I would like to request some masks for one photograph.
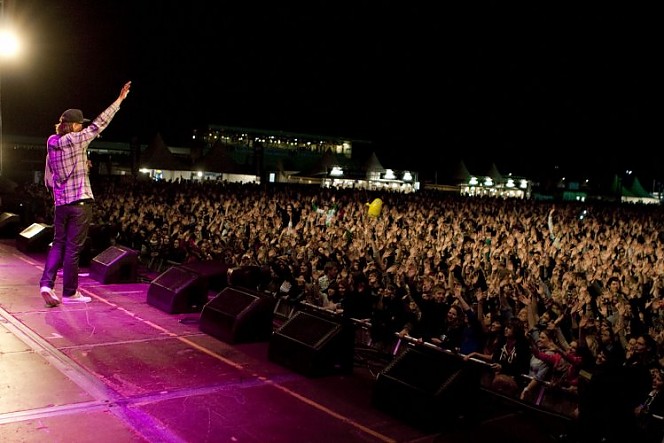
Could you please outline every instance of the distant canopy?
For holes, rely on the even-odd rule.
[[[158,132],[141,155],[139,162],[140,169],[156,169],[174,171],[190,170],[192,168],[183,161],[179,159],[169,150],[160,134]]]
[[[644,189],[639,180],[635,175],[631,183],[627,183],[617,175],[615,174],[611,189],[616,194],[620,193],[621,196],[626,197],[648,198],[652,198],[652,195],[650,194]]]

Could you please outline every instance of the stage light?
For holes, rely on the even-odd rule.
[[[7,24],[5,20],[4,11],[4,0],[0,0],[0,176],[3,176],[3,142],[2,135],[3,131],[2,122],[2,97],[1,92],[2,72],[4,61],[15,57],[20,51],[20,42],[17,36]]]

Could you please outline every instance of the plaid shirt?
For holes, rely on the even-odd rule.
[[[71,132],[60,136],[56,134],[49,136],[47,143],[47,161],[52,177],[55,205],[59,206],[66,205],[79,200],[94,198],[88,174],[87,155],[87,150],[92,141],[106,128],[119,109],[119,105],[115,101],[89,125],[80,132]]]

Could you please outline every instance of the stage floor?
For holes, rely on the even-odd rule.
[[[200,313],[168,314],[146,303],[150,283],[101,284],[84,274],[89,270],[81,268],[80,291],[94,300],[90,303],[46,307],[38,291],[45,253],[24,253],[17,250],[15,240],[0,239],[0,442],[286,442],[512,442],[551,442],[550,435],[559,431],[523,412],[507,408],[489,412],[479,421],[432,433],[419,428],[371,405],[375,374],[363,367],[355,367],[351,373],[308,378],[268,360],[269,341],[229,344],[199,331]],[[61,278],[56,285],[56,293],[61,293]]]

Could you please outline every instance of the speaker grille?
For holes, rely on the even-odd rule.
[[[174,292],[180,292],[199,277],[194,273],[179,267],[173,267],[163,273],[153,280],[152,284],[158,285],[163,287],[168,288]]]
[[[47,226],[43,224],[37,223],[33,223],[28,227],[23,230],[20,234],[21,236],[25,238],[30,239],[34,237],[39,234],[46,229]]]
[[[293,340],[310,345],[316,348],[320,347],[330,334],[335,333],[341,328],[340,324],[302,312],[297,312],[293,318],[284,324],[278,329],[278,333],[287,336]]]
[[[18,222],[20,217],[16,214],[5,212],[1,214],[0,215],[0,227],[7,223],[12,222]]]
[[[93,258],[90,263],[90,277],[103,284],[112,283],[132,283],[137,281],[138,251],[122,247],[110,246],[107,249],[101,252]]]
[[[54,230],[53,226],[39,223],[34,223],[23,230],[16,239],[16,243],[17,249],[23,252],[32,252],[48,248],[49,242],[53,240],[53,236]]]
[[[156,307],[167,313],[179,313],[200,311],[208,300],[208,290],[205,280],[195,273],[179,267],[171,267],[152,281],[148,289],[147,296],[147,303]]]
[[[119,248],[111,246],[107,249],[96,256],[95,256],[94,260],[102,264],[107,266],[111,264],[120,256],[126,253],[125,251]]]
[[[223,298],[223,306],[226,313],[231,316],[236,317],[253,303],[258,300],[258,297],[241,291],[234,290],[231,292],[222,292],[219,297]],[[228,296],[224,295],[228,294]]]

